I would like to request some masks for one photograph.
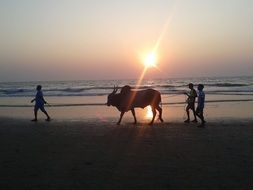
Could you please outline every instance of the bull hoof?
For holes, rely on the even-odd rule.
[[[162,119],[159,120],[163,123],[165,121]]]
[[[150,122],[149,125],[153,125],[153,122]]]
[[[118,123],[117,121],[117,125],[120,125],[119,121]]]

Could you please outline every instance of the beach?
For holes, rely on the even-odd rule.
[[[234,115],[230,118],[227,114],[219,116],[218,110],[223,113],[226,106],[217,107],[209,105],[208,122],[204,128],[198,128],[196,123],[184,124],[182,118],[183,109],[179,108],[181,116],[176,117],[169,116],[169,108],[164,107],[164,123],[155,122],[152,126],[148,125],[149,119],[144,119],[140,116],[141,110],[137,116],[138,124],[132,124],[133,119],[130,113],[123,118],[121,125],[116,125],[119,113],[111,107],[99,107],[95,109],[97,113],[104,113],[103,117],[98,117],[93,111],[89,114],[89,109],[83,108],[87,113],[83,113],[82,118],[73,116],[63,117],[58,116],[49,122],[44,121],[44,116],[40,114],[38,123],[31,122],[32,114],[19,117],[12,116],[0,118],[0,150],[2,154],[0,158],[1,184],[0,189],[137,189],[252,189],[253,155],[252,149],[253,145],[253,120],[250,114],[238,117],[232,106],[228,105]],[[15,108],[17,115],[20,113]],[[245,103],[250,106],[253,104]]]
[[[1,83],[0,98],[0,178],[0,189],[47,189],[51,190],[66,189],[128,189],[157,189],[161,190],[170,189],[253,189],[252,175],[253,169],[253,119],[252,115],[253,97],[252,77],[239,79],[235,78],[217,78],[195,79],[196,85],[204,79],[206,84],[206,101],[204,111],[204,115],[207,122],[204,127],[198,127],[201,122],[187,124],[183,122],[186,118],[185,107],[186,109],[185,97],[182,93],[187,90],[186,85],[189,80],[178,79],[168,80],[144,81],[140,89],[154,88],[161,91],[164,124],[155,119],[153,126],[149,125],[152,115],[149,109],[136,108],[137,125],[132,124],[134,120],[131,112],[126,112],[120,125],[116,125],[119,118],[120,112],[114,107],[105,105],[108,94],[112,92],[113,84],[118,83],[122,86],[126,84],[133,84],[137,81],[108,81],[46,82],[42,83],[45,97],[48,103],[45,108],[53,120],[49,122],[45,121],[46,117],[40,110],[38,114],[38,122],[32,122],[34,105],[30,103],[35,94],[34,83]],[[194,118],[190,112],[191,120]]]

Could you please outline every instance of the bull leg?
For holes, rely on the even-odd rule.
[[[159,118],[161,122],[163,122],[162,115],[162,108],[159,106],[158,105],[156,109],[158,110],[159,114]]]
[[[120,118],[118,122],[117,121],[117,125],[120,125],[122,118],[125,112],[122,111],[120,115]]]
[[[135,117],[135,112],[134,107],[132,110],[131,108],[132,115],[133,113],[134,120],[134,124],[138,123],[137,122],[136,115]]]
[[[153,117],[150,123],[150,125],[152,125],[154,121],[156,114],[156,110],[153,106],[152,109]]]

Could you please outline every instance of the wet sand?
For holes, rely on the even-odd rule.
[[[40,118],[39,122],[33,123],[26,119],[0,118],[0,125],[0,189],[59,189],[63,190],[76,189],[183,189],[253,189],[253,183],[252,177],[253,169],[253,119],[234,119],[226,118],[212,119],[207,123],[205,128],[198,128],[196,124],[185,124],[178,120],[162,123],[157,123],[152,126],[147,125],[147,121],[135,125],[131,124],[132,119],[125,119],[121,126],[117,126],[114,122],[118,119],[116,116],[103,121],[92,118],[83,120],[67,120],[57,119],[47,122]]]

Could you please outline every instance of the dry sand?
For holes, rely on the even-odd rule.
[[[195,123],[188,125],[177,121],[150,126],[145,123],[134,125],[128,122],[123,122],[121,126],[114,125],[117,118],[111,118],[104,122],[93,119],[81,120],[54,120],[49,123],[41,120],[37,123],[33,123],[26,119],[1,118],[0,123],[0,186],[0,190],[19,189],[50,189],[70,190],[85,189],[115,189],[119,190],[126,189],[210,189],[253,189],[253,120],[219,119],[208,122],[205,128],[197,128]]]

